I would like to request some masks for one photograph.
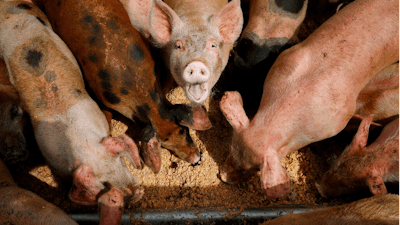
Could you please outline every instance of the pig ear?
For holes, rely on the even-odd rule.
[[[387,192],[387,190],[383,180],[382,181],[382,176],[376,175],[377,176],[372,176],[367,178],[367,184],[370,190],[373,195],[379,195],[386,194]]]
[[[100,193],[103,186],[96,178],[93,170],[91,166],[84,164],[79,166],[74,173],[73,179],[73,183],[71,189],[69,193],[69,198],[74,202],[81,205],[95,205],[97,202],[97,195]]]
[[[195,130],[206,130],[211,129],[212,125],[209,119],[208,114],[204,106],[200,105],[196,105],[191,107],[191,114],[190,118],[184,117],[182,119],[179,123],[180,123],[180,125],[188,127]]]
[[[150,35],[149,25],[150,11],[152,4],[152,0],[120,0],[121,3],[125,9],[128,14],[130,21],[134,28],[140,32],[144,37],[148,39]]]
[[[102,140],[102,144],[105,146],[106,150],[114,154],[126,154],[130,157],[127,157],[131,162],[136,169],[140,169],[142,168],[141,164],[141,160],[139,155],[139,151],[136,145],[132,139],[128,136],[124,134],[117,137],[107,137]]]
[[[369,117],[364,118],[359,126],[358,130],[353,139],[350,145],[350,149],[353,150],[357,150],[365,147],[367,144],[369,133],[369,128],[372,122],[373,118],[372,116],[367,116]]]
[[[171,35],[172,29],[180,26],[181,21],[179,17],[167,4],[160,0],[154,0],[151,8],[150,15],[150,22],[149,27],[150,33],[156,45],[163,45],[171,41]]]
[[[263,158],[261,169],[261,176],[262,186],[266,193],[267,197],[277,198],[281,198],[285,196],[290,192],[291,188],[291,181],[289,176],[286,170],[282,166],[276,152],[269,152],[267,151]]]
[[[243,16],[242,11],[240,5],[240,0],[233,0],[225,5],[213,18],[213,25],[217,26],[219,30],[223,43],[234,43],[240,35],[242,29],[243,23]]]
[[[238,92],[234,91],[235,92],[226,92],[222,98],[220,102],[220,108],[225,117],[231,125],[236,131],[240,131],[241,130],[249,125],[249,120],[243,108],[243,104],[241,96]]]

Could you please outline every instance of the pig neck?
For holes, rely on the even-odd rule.
[[[224,5],[228,3],[228,1],[226,0],[207,0],[203,1],[193,0],[165,0],[167,1],[163,1],[168,5],[176,12],[179,17],[187,16],[188,18],[192,18],[200,16],[200,17],[205,14],[213,15],[217,13]],[[204,18],[204,20],[206,19],[208,18]]]

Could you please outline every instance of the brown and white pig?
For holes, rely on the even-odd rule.
[[[21,188],[17,186],[4,163],[0,159],[0,218],[1,224],[27,224],[31,225],[54,224],[77,225],[77,223],[63,211],[54,205],[46,201],[37,195],[27,190]]]
[[[394,0],[388,1],[384,4],[377,0],[358,1],[347,5],[318,28],[304,41],[283,52],[277,59],[268,74],[264,84],[263,94],[259,109],[251,121],[247,118],[239,92],[227,92],[220,103],[221,110],[234,129],[233,137],[229,155],[224,166],[221,171],[221,179],[229,183],[234,183],[260,169],[262,185],[269,197],[282,197],[289,193],[291,188],[290,178],[286,170],[282,167],[280,160],[289,153],[312,143],[334,136],[343,129],[354,114],[356,109],[356,101],[360,92],[373,76],[386,67],[398,61],[399,57],[398,1]]]
[[[298,30],[306,15],[308,0],[250,0],[250,6],[249,19],[239,39],[234,60],[236,65],[245,68],[251,68],[262,61],[268,58],[274,60],[280,52],[299,42],[297,35]]]
[[[213,87],[218,80],[229,59],[229,55],[234,43],[239,36],[242,29],[243,21],[243,17],[239,0],[234,0],[228,3],[228,0],[209,0],[205,1],[187,0],[168,0],[164,2],[160,0],[151,1],[131,0],[120,0],[128,13],[133,26],[145,36],[152,40],[154,46],[160,48],[160,53],[165,63],[177,84],[183,88],[187,97],[192,104],[201,104],[210,96]]]
[[[25,160],[28,156],[28,152],[26,146],[26,142],[24,134],[24,130],[27,120],[27,116],[24,110],[17,91],[10,82],[5,62],[0,59],[0,132],[0,158],[7,164],[13,164]]]
[[[86,81],[99,100],[106,106],[120,113],[131,120],[145,125],[138,140],[141,140],[141,154],[145,164],[157,173],[161,167],[160,145],[171,151],[180,158],[192,164],[197,163],[200,159],[200,151],[190,136],[188,127],[195,129],[202,130],[210,128],[211,124],[208,118],[206,110],[201,106],[192,107],[185,105],[171,105],[162,93],[158,76],[158,71],[148,48],[140,35],[131,25],[126,11],[118,0],[97,0],[89,1],[71,0],[62,2],[51,0],[37,0],[38,5],[43,5],[45,12],[55,31],[65,42],[79,62]]]
[[[110,137],[109,124],[97,104],[90,98],[85,89],[83,78],[76,60],[65,44],[53,31],[45,15],[33,3],[18,1],[0,1],[0,57],[5,60],[10,77],[11,82],[17,90],[23,104],[31,119],[36,140],[42,154],[54,172],[62,176],[73,178],[73,185],[68,196],[73,202],[84,205],[98,204],[98,198],[113,188],[121,192],[119,196],[112,194],[108,197],[116,197],[115,201],[135,202],[139,200],[143,193],[136,179],[130,173],[122,157],[123,156],[132,161],[134,165],[141,165],[138,150],[134,142],[124,134],[118,137]],[[121,216],[118,212],[107,216]],[[104,207],[114,207],[105,205]]]
[[[399,182],[399,119],[395,119],[384,127],[379,137],[374,142],[367,146],[370,125],[373,119],[373,116],[367,116],[361,123],[359,128],[350,145],[347,146],[343,152],[337,159],[332,167],[323,175],[321,179],[316,182],[316,186],[318,190],[323,197],[336,196],[343,194],[348,194],[363,188],[368,187],[373,195],[387,194],[385,182]]]
[[[261,225],[279,225],[283,224],[288,225],[297,225],[301,224],[314,225],[366,225],[364,224],[373,225],[395,225],[399,223],[399,195],[387,194],[386,195],[374,196],[364,199],[363,199],[350,203],[323,209],[317,209],[309,212],[282,216],[278,218],[262,223]]]

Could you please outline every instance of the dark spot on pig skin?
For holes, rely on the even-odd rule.
[[[19,25],[15,25],[14,28],[14,29],[18,29],[19,27]]]
[[[89,15],[88,15],[83,18],[83,19],[85,23],[91,23],[93,21],[93,17]]]
[[[56,86],[52,86],[52,90],[54,93],[58,91],[58,87]]]
[[[30,66],[38,68],[42,57],[44,55],[40,52],[35,50],[29,50],[27,55],[26,58],[27,61]]]
[[[280,8],[288,12],[296,14],[300,12],[303,7],[305,0],[275,0],[276,5]]]
[[[323,54],[324,59],[325,58],[327,57],[327,53],[325,51]]]
[[[78,89],[77,88],[76,93],[80,95],[81,93],[82,95],[82,91]]]
[[[144,52],[142,48],[137,44],[132,44],[130,47],[130,56],[135,60],[140,62],[141,61],[144,59]]]
[[[11,7],[7,9],[7,13],[12,14],[18,14],[24,12],[24,11],[32,9],[31,6],[30,6],[26,4],[19,4],[15,6],[11,6]]]
[[[10,186],[10,184],[6,182],[2,181],[0,183],[0,189],[6,187]]]
[[[45,80],[50,83],[51,82],[55,80],[57,76],[55,72],[53,71],[47,71],[44,76]]]
[[[108,91],[103,91],[103,96],[107,102],[109,102],[111,104],[116,105],[114,104],[119,104],[121,101],[121,99],[113,93]]]
[[[104,70],[100,70],[98,74],[99,78],[104,81],[110,81],[111,76],[110,76],[109,72]]]
[[[45,26],[47,25],[45,23],[41,18],[37,17],[36,17],[39,21],[40,22]]]
[[[128,95],[129,93],[129,92],[126,88],[122,87],[120,89],[120,93],[123,95]]]
[[[153,101],[154,102],[158,102],[159,98],[159,94],[155,91],[150,91],[150,95]]]
[[[58,1],[57,4],[57,6],[62,6],[60,5],[64,3],[62,1]]]
[[[145,103],[145,104],[136,107],[136,111],[138,112],[142,119],[147,118],[148,118],[148,117],[150,110],[150,106],[149,108],[148,104]]]
[[[88,55],[89,60],[93,63],[98,63],[98,57],[96,55],[89,53],[89,57]]]
[[[39,98],[37,99],[33,102],[33,106],[38,109],[42,109],[47,107],[47,103],[43,98]]]
[[[97,42],[98,38],[95,36],[93,36],[89,38],[89,43],[91,44],[95,44]]]
[[[26,4],[21,3],[23,4],[18,4],[17,7],[21,9],[28,10],[32,9],[32,7]]]
[[[101,82],[101,86],[104,90],[111,91],[112,91],[112,86],[110,82],[108,81],[103,81]]]
[[[194,145],[194,142],[190,135],[189,128],[182,128],[186,130],[186,142],[190,145]]]
[[[8,210],[7,213],[8,215],[12,215],[14,212],[14,210],[12,209]]]
[[[293,40],[284,37],[278,38],[270,38],[266,40],[261,39],[256,35],[254,34],[249,38],[246,37],[242,39],[238,45],[237,50],[237,54],[242,60],[235,60],[235,64],[242,67],[246,67],[250,68],[254,66],[262,61],[270,58],[274,61],[277,56],[277,54],[290,47],[294,44]]]

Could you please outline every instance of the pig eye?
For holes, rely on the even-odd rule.
[[[176,41],[175,45],[175,49],[183,49],[183,42],[181,40],[177,40],[179,41]]]
[[[16,105],[12,105],[9,110],[11,118],[14,119],[18,117],[21,117],[23,114],[23,112],[21,108]]]
[[[212,49],[213,48],[216,48],[217,46],[216,41],[213,41],[211,44]]]

